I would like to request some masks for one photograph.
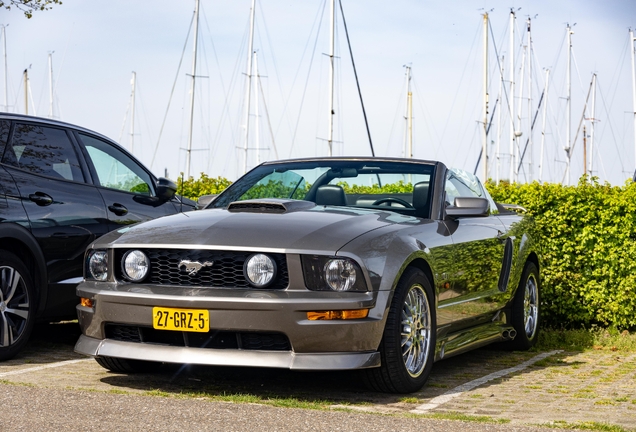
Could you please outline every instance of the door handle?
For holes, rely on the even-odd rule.
[[[118,203],[114,203],[114,204],[108,206],[109,211],[119,216],[127,215],[128,211],[126,207]]]
[[[40,192],[35,192],[37,193],[31,194],[29,196],[29,200],[30,200],[35,203],[39,206],[45,206],[49,205],[53,203],[53,198],[48,195],[44,193]]]

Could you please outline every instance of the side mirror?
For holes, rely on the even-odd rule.
[[[198,198],[196,208],[197,210],[205,208],[209,204],[215,200],[218,195],[219,194],[210,194],[208,195],[204,195]]]
[[[163,201],[168,201],[172,199],[175,195],[177,190],[177,186],[174,182],[168,179],[162,177],[157,180],[157,185],[156,189],[157,197]]]
[[[455,199],[454,206],[450,206],[446,207],[446,215],[452,217],[481,217],[489,215],[489,204],[488,199],[476,197],[456,197]]]

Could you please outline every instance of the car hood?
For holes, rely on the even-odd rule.
[[[155,247],[159,246],[195,248],[202,246],[217,248],[259,249],[276,250],[281,252],[304,251],[327,252],[334,253],[348,242],[365,233],[394,223],[420,223],[419,219],[390,212],[312,205],[302,209],[278,213],[247,211],[229,211],[225,209],[214,209],[202,210],[169,216],[118,230],[101,238],[94,247]]]

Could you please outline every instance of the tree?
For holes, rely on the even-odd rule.
[[[0,0],[0,8],[4,7],[8,10],[10,10],[12,6],[24,12],[26,18],[31,18],[34,11],[41,10],[41,11],[51,9],[53,4],[62,4],[62,0]]]

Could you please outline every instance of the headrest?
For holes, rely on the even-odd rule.
[[[341,186],[335,185],[323,185],[318,187],[316,191],[316,195],[315,202],[318,205],[344,206],[348,205],[347,204],[346,198],[344,190]]]
[[[429,182],[418,182],[413,187],[413,197],[412,201],[413,203],[413,207],[417,209],[422,209],[428,207]]]

